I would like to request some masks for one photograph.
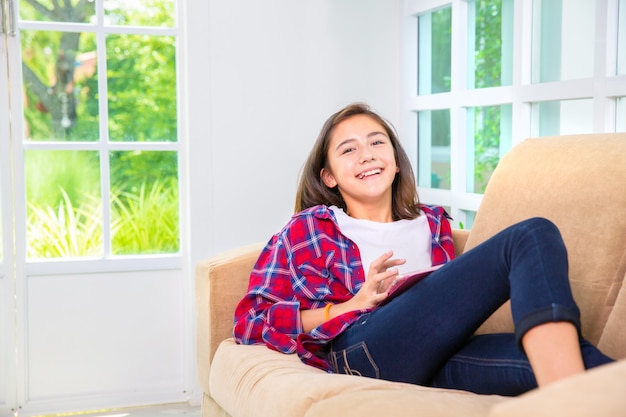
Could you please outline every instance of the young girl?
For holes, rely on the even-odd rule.
[[[365,105],[353,104],[332,115],[324,125],[303,170],[296,200],[296,215],[268,242],[251,273],[248,292],[236,308],[234,335],[239,344],[263,344],[282,353],[296,353],[306,363],[331,372],[348,374],[491,394],[516,395],[612,360],[580,337],[580,316],[569,286],[567,253],[558,229],[546,219],[533,218],[514,225],[456,259],[448,218],[444,208],[419,204],[412,167],[391,126]],[[510,297],[516,333],[472,336],[480,325]],[[401,274],[438,265],[443,266],[387,303],[390,285]]]

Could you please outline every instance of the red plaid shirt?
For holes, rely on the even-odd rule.
[[[341,233],[334,216],[327,206],[315,206],[294,215],[288,224],[267,243],[251,273],[247,293],[237,306],[235,313],[234,338],[239,344],[264,344],[270,348],[285,353],[297,353],[304,362],[330,372],[331,368],[324,354],[326,344],[342,332],[368,310],[360,310],[349,312],[325,322],[308,333],[304,333],[300,317],[300,310],[321,308],[330,303],[342,303],[353,297],[365,281],[365,276],[358,247]],[[432,235],[432,265],[444,264],[454,258],[454,245],[446,212],[442,207],[422,205],[422,209],[427,216]]]

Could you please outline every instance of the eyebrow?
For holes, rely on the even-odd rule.
[[[335,150],[337,150],[343,146],[349,143],[356,141],[356,139],[354,138],[350,138],[341,142],[336,146]],[[385,133],[381,131],[374,131],[370,133],[365,137],[369,138],[380,135],[387,137],[389,136]]]

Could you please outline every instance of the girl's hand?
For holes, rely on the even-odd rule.
[[[365,283],[354,297],[348,302],[353,309],[371,308],[377,305],[387,297],[387,289],[398,276],[398,270],[396,267],[405,263],[406,259],[392,259],[393,253],[391,250],[383,254],[372,262],[369,269]]]

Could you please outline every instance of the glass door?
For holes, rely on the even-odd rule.
[[[181,144],[178,125],[178,0],[1,0],[3,10],[0,80],[0,196],[1,200],[0,251],[0,414],[34,415],[89,410],[130,405],[183,401],[187,390],[185,304],[179,208],[179,164]]]

